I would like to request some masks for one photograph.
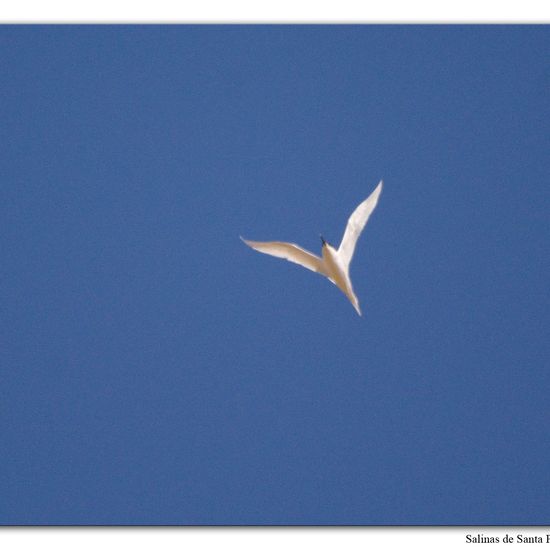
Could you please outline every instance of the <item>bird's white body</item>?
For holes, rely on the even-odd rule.
[[[358,300],[353,289],[348,270],[345,265],[343,265],[338,255],[338,251],[325,242],[322,247],[322,262],[323,274],[332,282],[347,296],[359,315],[361,315],[361,312]]]
[[[361,314],[358,300],[353,289],[349,274],[349,268],[355,248],[356,243],[361,233],[376,205],[382,188],[382,180],[377,187],[369,197],[358,206],[349,219],[346,228],[342,241],[337,250],[323,240],[322,257],[317,256],[292,243],[278,242],[262,242],[243,240],[250,247],[260,252],[286,259],[325,276],[345,294],[359,315]]]

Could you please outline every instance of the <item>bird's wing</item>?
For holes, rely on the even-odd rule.
[[[283,242],[261,242],[245,240],[241,237],[242,241],[252,248],[260,252],[284,259],[302,266],[315,272],[324,273],[322,266],[322,259],[294,244]]]
[[[359,205],[350,217],[347,224],[343,238],[338,250],[338,256],[343,266],[348,269],[351,262],[357,241],[370,216],[375,208],[383,185],[382,180],[368,198]]]

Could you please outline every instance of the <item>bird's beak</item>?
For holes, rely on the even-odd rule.
[[[326,242],[322,235],[320,235],[321,240],[323,245],[327,244],[326,243]]]

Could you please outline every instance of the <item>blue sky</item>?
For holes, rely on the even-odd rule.
[[[111,26],[5,26],[0,28],[0,217],[2,228],[1,296],[0,520],[1,524],[544,524],[550,522],[549,215],[549,30],[542,26]],[[319,233],[337,246],[349,215],[383,177],[386,187],[358,245],[350,273],[365,316],[360,319],[344,296],[327,280],[297,266],[251,251],[238,238],[292,241],[319,254]]]

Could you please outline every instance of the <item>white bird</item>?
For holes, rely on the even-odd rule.
[[[358,300],[354,292],[349,275],[349,268],[354,252],[357,241],[370,216],[375,208],[383,185],[381,181],[371,195],[358,206],[349,218],[340,246],[337,250],[325,241],[321,235],[322,247],[322,257],[317,256],[292,243],[280,242],[260,242],[241,239],[250,247],[260,252],[288,260],[327,277],[333,283],[345,294],[359,315],[361,314]]]

